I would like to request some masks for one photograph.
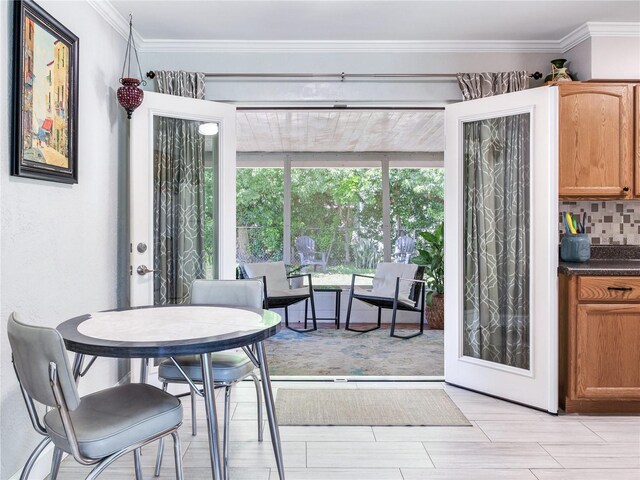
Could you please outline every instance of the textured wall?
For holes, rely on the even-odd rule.
[[[121,70],[125,41],[85,2],[38,1],[42,6],[80,38],[79,91],[79,184],[72,186],[9,176],[11,60],[13,2],[0,1],[0,126],[0,151],[1,155],[0,178],[1,211],[0,218],[1,249],[0,336],[0,361],[1,479],[8,479],[18,471],[40,438],[31,427],[12,368],[5,323],[10,312],[17,310],[26,321],[51,326],[84,312],[116,307],[118,303],[118,263],[119,253],[118,237],[122,224],[119,215],[122,211],[121,189],[125,155],[124,118],[114,96]],[[101,358],[80,385],[81,394],[117,383],[118,375],[116,361]]]
[[[578,202],[560,202],[559,209],[560,213],[567,211],[575,214],[587,212],[586,232],[590,237],[592,244],[615,245],[640,245],[640,201],[580,201]],[[565,233],[561,217],[559,223],[560,232]]]

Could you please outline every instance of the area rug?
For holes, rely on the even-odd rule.
[[[360,333],[343,330],[321,329],[314,332],[299,333],[283,328],[279,333],[265,342],[269,360],[270,374],[278,376],[443,376],[444,370],[443,330],[425,330],[423,335],[406,340],[390,337],[388,328],[365,333]]]
[[[328,389],[278,389],[276,399],[277,417],[280,425],[298,426],[309,425],[345,426],[469,426],[470,423],[443,389],[350,389],[330,388]]]

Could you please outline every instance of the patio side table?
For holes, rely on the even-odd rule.
[[[316,320],[331,320],[335,322],[336,329],[340,329],[340,315],[341,295],[343,290],[342,287],[333,285],[313,285],[313,293],[327,292],[335,294],[335,313],[334,317],[316,317]],[[307,328],[307,321],[309,320],[308,313],[308,299],[305,302],[305,328]]]

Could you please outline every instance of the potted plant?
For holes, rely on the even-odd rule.
[[[444,329],[444,223],[440,223],[433,232],[424,231],[419,234],[424,241],[424,248],[418,248],[418,255],[412,258],[412,262],[418,265],[425,266],[425,279],[427,283],[426,304],[426,308],[425,315],[429,328],[436,329]]]

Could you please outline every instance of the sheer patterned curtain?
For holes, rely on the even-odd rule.
[[[469,100],[523,90],[529,88],[529,79],[528,72],[524,71],[514,71],[512,72],[498,72],[494,73],[490,72],[478,73],[458,73],[456,77],[463,96],[463,100]]]
[[[204,137],[197,132],[200,122],[159,116],[155,118],[154,195],[154,267],[156,271],[154,281],[154,303],[158,305],[187,303],[189,299],[191,285],[195,279],[204,277],[205,196],[204,191]],[[193,98],[204,99],[204,73],[156,71],[157,92]]]
[[[468,356],[524,369],[530,368],[530,305],[529,301],[530,255],[529,234],[530,204],[530,114],[523,114],[466,122],[463,127],[464,181],[464,283],[463,354]],[[458,74],[458,80],[465,99],[472,99],[525,89],[528,84],[527,72],[508,72],[493,74]]]

